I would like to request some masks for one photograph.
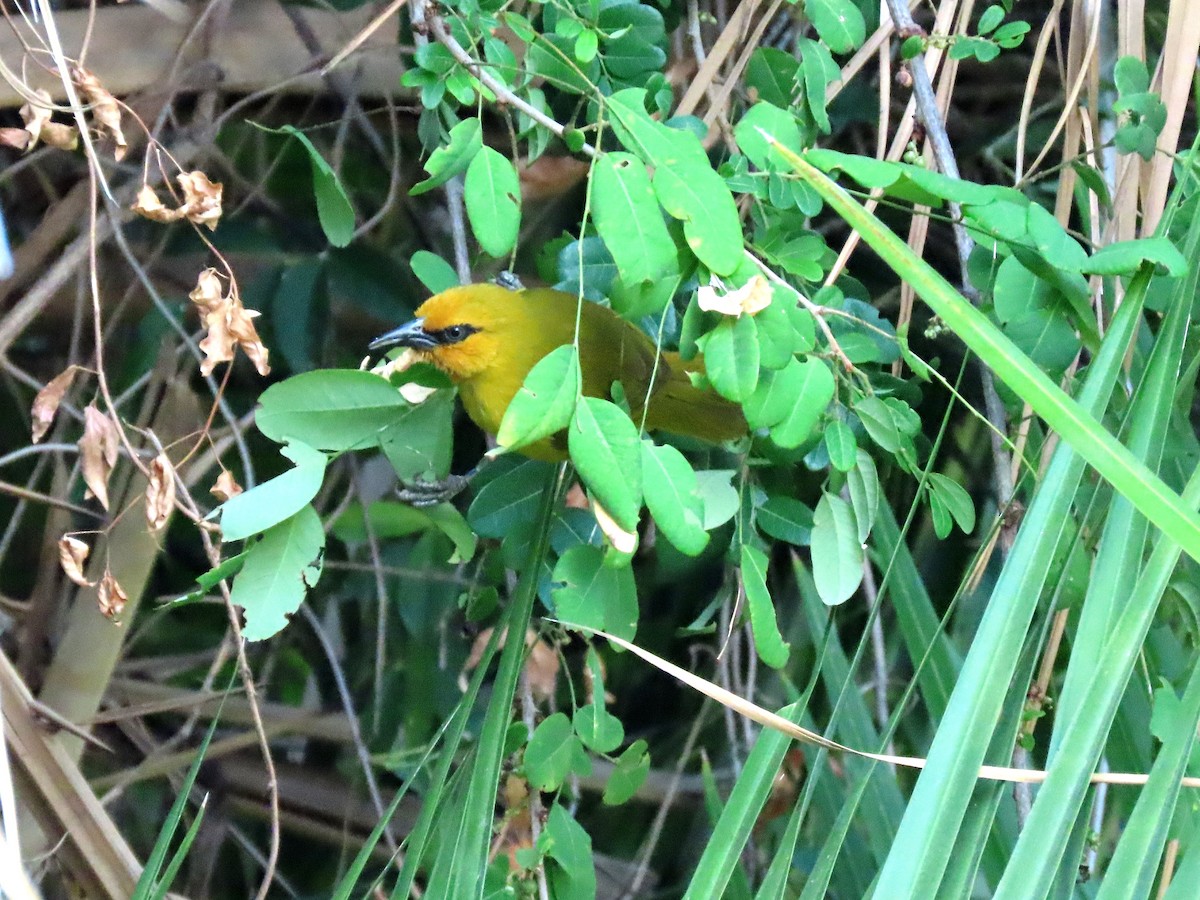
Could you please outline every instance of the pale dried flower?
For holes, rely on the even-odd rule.
[[[756,274],[740,287],[722,294],[718,293],[719,283],[714,282],[699,288],[697,296],[698,305],[702,310],[716,312],[729,316],[739,317],[743,314],[753,315],[765,308],[771,303],[773,292],[769,283],[762,275]]]

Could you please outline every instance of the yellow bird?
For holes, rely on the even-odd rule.
[[[705,371],[701,356],[686,362],[675,352],[660,352],[644,333],[608,308],[547,287],[515,290],[492,284],[476,284],[449,289],[425,301],[416,311],[417,318],[371,342],[370,350],[407,346],[445,373],[457,386],[467,414],[481,428],[494,436],[507,408],[533,366],[556,348],[574,341],[578,317],[578,343],[583,395],[609,399],[614,382],[621,383],[635,423],[640,424],[644,414],[646,430],[662,430],[715,443],[742,437],[748,429],[740,407],[711,391],[692,385],[687,373]],[[559,461],[567,458],[565,432],[521,448],[519,452],[538,460]]]

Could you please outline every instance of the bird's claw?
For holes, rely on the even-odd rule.
[[[465,489],[469,484],[471,479],[470,475],[456,475],[450,474],[445,479],[433,481],[418,480],[414,481],[402,481],[396,492],[396,496],[400,501],[419,508],[429,507],[451,500]]]

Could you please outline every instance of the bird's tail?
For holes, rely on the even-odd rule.
[[[684,362],[677,353],[664,352],[663,360],[670,371],[661,386],[653,392],[645,425],[650,431],[659,429],[713,443],[734,440],[747,434],[747,425],[740,407],[709,389],[698,388],[692,384],[688,377],[689,372],[704,374],[704,362],[700,357]]]

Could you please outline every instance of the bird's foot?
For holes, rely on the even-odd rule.
[[[419,508],[430,507],[450,500],[467,488],[474,474],[474,470],[466,475],[448,475],[445,479],[433,481],[418,480],[414,481],[401,481],[395,495],[400,501]]]

